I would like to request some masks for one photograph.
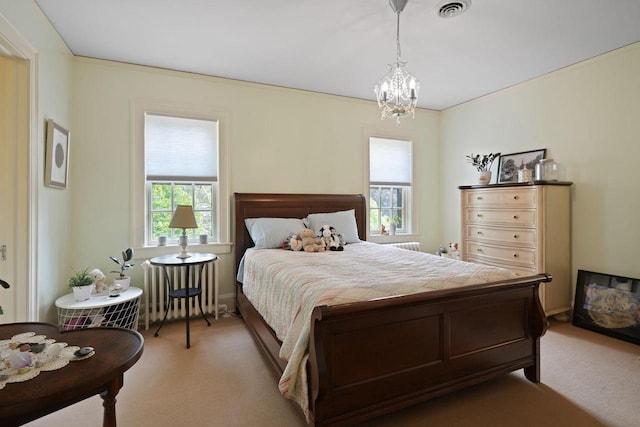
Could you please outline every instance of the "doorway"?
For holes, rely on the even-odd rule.
[[[37,134],[35,85],[36,71],[35,63],[36,55],[35,49],[0,14],[0,201],[0,277],[10,285],[9,289],[0,288],[0,304],[3,314],[0,315],[0,323],[37,320],[37,298],[34,263],[36,251],[35,226],[37,179],[33,177],[34,166],[37,162],[36,139]]]

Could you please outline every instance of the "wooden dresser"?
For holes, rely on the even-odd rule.
[[[570,187],[573,183],[556,181],[550,182],[537,181],[532,183],[476,185],[459,187],[461,191],[461,260],[508,268],[521,276],[543,273],[552,274],[552,283],[541,284],[540,291],[541,302],[547,316],[570,310],[572,301],[571,270],[571,230]]]

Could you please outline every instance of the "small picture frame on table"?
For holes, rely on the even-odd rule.
[[[578,270],[572,323],[577,326],[637,344],[640,344],[640,279],[636,279],[582,270]]]
[[[518,170],[526,166],[526,168],[533,171],[536,163],[545,158],[546,153],[546,149],[540,149],[536,150],[514,153],[499,156],[497,183],[518,183]]]
[[[45,159],[45,185],[55,188],[63,189],[67,189],[70,135],[69,131],[57,124],[51,119],[47,119],[47,129]]]

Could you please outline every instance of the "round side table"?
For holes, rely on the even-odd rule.
[[[69,330],[94,327],[119,327],[133,330],[137,330],[139,312],[140,298],[142,294],[142,288],[130,287],[125,291],[121,292],[118,296],[113,297],[106,293],[94,294],[86,301],[75,301],[73,293],[65,295],[57,299],[55,303],[58,314],[58,327],[62,330]]]
[[[204,265],[212,262],[217,261],[218,257],[214,254],[208,253],[191,253],[188,258],[179,258],[174,254],[155,257],[149,260],[151,264],[162,268],[164,272],[165,283],[168,297],[165,306],[165,314],[158,328],[154,334],[156,338],[167,317],[170,305],[172,299],[183,299],[190,300],[188,298],[197,297],[200,313],[209,327],[210,323],[205,314],[202,305],[202,278]],[[176,289],[173,282],[172,276],[167,269],[176,267],[185,268],[186,272],[185,277],[191,277],[192,270],[195,282],[193,286],[186,285],[180,289]],[[185,319],[186,327],[186,348],[190,349],[190,305],[188,301],[185,303],[186,311],[186,315]],[[217,308],[217,283],[216,281],[215,302]]]

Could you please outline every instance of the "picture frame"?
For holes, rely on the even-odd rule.
[[[497,183],[518,183],[518,175],[517,171],[524,166],[528,169],[532,170],[532,174],[536,163],[540,160],[545,158],[546,154],[546,148],[544,149],[540,149],[503,155],[499,156]]]
[[[578,270],[572,324],[577,326],[640,345],[640,279],[636,279],[602,273],[598,273],[584,270]]]
[[[70,132],[66,129],[56,123],[52,119],[48,119],[47,124],[45,158],[45,185],[54,188],[67,189],[70,136]]]

